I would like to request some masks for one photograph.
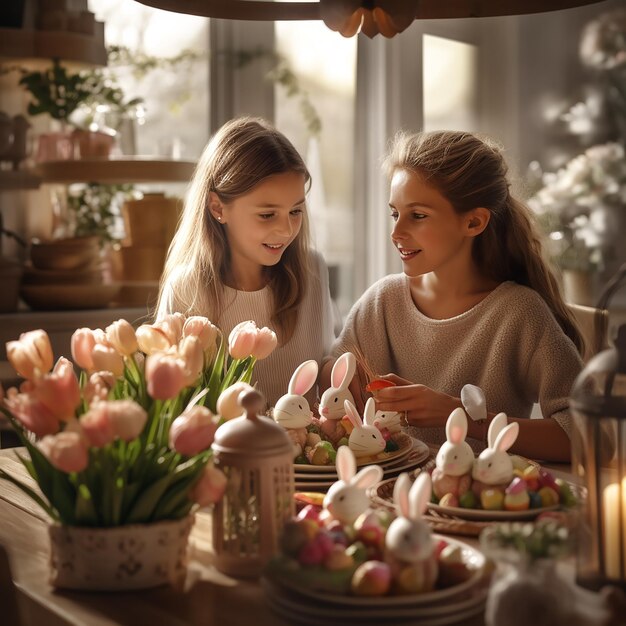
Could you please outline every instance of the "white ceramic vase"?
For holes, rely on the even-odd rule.
[[[146,524],[137,524],[106,528],[78,527],[55,524],[49,527],[51,548],[50,563],[50,583],[56,588],[108,591],[134,590],[169,584],[177,585],[183,581],[186,573],[188,538],[195,516],[189,515],[180,520],[169,520]]]

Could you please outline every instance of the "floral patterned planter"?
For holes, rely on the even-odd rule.
[[[109,591],[132,590],[182,582],[186,573],[188,537],[195,518],[190,515],[180,520],[102,528],[76,527],[55,524],[49,527],[51,546],[51,568],[50,583],[58,588]]]

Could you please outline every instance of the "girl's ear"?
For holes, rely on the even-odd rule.
[[[470,211],[466,215],[466,228],[468,236],[474,237],[482,233],[486,228],[489,222],[491,215],[490,210],[481,206]]]
[[[215,192],[209,192],[208,205],[209,212],[210,212],[214,219],[221,223],[225,223],[225,216],[223,210],[224,209],[223,204]]]

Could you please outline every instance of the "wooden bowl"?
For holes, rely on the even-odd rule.
[[[38,310],[70,310],[107,308],[115,299],[120,289],[119,283],[102,284],[44,285],[22,285],[20,292],[21,299],[33,309]]]
[[[30,254],[32,263],[36,268],[46,270],[62,270],[85,269],[99,264],[100,252],[98,237],[92,236],[43,241],[35,240],[31,243]]]

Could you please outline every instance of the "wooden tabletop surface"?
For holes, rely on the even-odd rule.
[[[192,585],[186,592],[169,587],[161,587],[150,590],[118,593],[104,593],[56,591],[48,583],[49,564],[48,521],[46,514],[19,489],[6,481],[0,481],[0,543],[8,553],[13,579],[18,589],[20,607],[27,624],[45,624],[49,626],[114,626],[184,626],[193,625],[214,626],[240,626],[248,623],[257,626],[268,624],[279,626],[287,623],[273,613],[264,600],[262,591],[258,582],[237,580],[224,576],[211,566],[210,516],[202,513],[198,515],[190,540],[191,557],[188,580]],[[35,485],[15,456],[13,449],[0,450],[0,467],[29,484]],[[476,539],[462,537],[464,541],[476,546]],[[482,624],[481,618],[471,624]]]

